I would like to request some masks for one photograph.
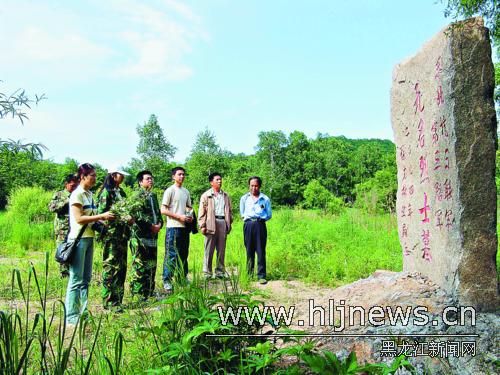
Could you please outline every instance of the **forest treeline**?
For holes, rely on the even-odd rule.
[[[248,176],[259,175],[264,179],[263,189],[271,198],[275,206],[299,206],[309,208],[318,208],[334,212],[343,206],[355,204],[368,209],[389,211],[394,208],[397,185],[395,159],[395,146],[390,140],[366,139],[351,139],[319,134],[313,140],[298,130],[287,135],[281,131],[267,131],[258,133],[258,142],[253,155],[237,154],[221,148],[214,133],[207,128],[198,134],[185,163],[174,162],[176,148],[166,138],[156,116],[151,115],[148,121],[136,127],[139,137],[136,157],[128,160],[124,157],[122,165],[130,174],[125,182],[130,186],[134,186],[134,176],[142,169],[150,169],[155,175],[157,189],[162,190],[171,184],[170,169],[176,165],[182,165],[187,169],[188,177],[185,184],[196,201],[208,186],[207,176],[212,172],[219,171],[224,175],[224,188],[237,200],[247,189]],[[69,157],[62,163],[56,163],[28,150],[0,146],[0,208],[5,208],[9,195],[16,187],[39,186],[49,191],[62,188],[64,177],[76,171],[79,162]],[[96,164],[98,175],[98,182],[103,180],[106,173],[105,167]],[[90,154],[88,160],[93,161]]]

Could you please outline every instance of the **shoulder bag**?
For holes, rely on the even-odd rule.
[[[66,240],[57,247],[55,255],[55,259],[58,263],[63,264],[67,264],[71,263],[74,253],[83,234],[88,225],[89,224],[84,224],[81,229],[78,235],[75,239],[69,240],[66,236]]]

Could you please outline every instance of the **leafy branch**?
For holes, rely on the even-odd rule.
[[[27,109],[31,109],[32,104],[38,105],[38,103],[46,98],[45,93],[40,96],[36,95],[34,99],[30,98],[23,89],[19,89],[10,94],[11,95],[0,92],[0,120],[10,116],[13,118],[18,118],[22,125],[24,125],[24,120],[29,119],[25,111]],[[41,143],[22,143],[22,139],[16,141],[11,139],[5,140],[0,139],[0,150],[5,150],[16,154],[22,151],[30,152],[34,158],[42,158],[44,150],[45,151],[49,149]]]
[[[24,120],[29,119],[24,109],[31,109],[31,104],[39,105],[37,104],[46,98],[45,93],[40,96],[36,95],[34,100],[29,98],[24,90],[20,89],[9,95],[0,92],[0,120],[9,116],[9,114],[13,118],[17,117],[24,126]]]
[[[10,152],[14,154],[19,154],[17,153],[24,151],[28,151],[36,159],[41,159],[43,155],[43,151],[47,151],[48,149],[46,146],[40,143],[22,143],[22,140],[11,140],[13,139],[4,140],[0,139],[0,150],[5,150]]]

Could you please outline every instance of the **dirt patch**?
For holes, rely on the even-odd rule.
[[[485,373],[485,369],[491,373],[496,373],[495,367],[498,362],[498,351],[500,324],[500,314],[474,312],[474,324],[470,314],[464,319],[457,314],[446,317],[457,324],[450,324],[442,319],[444,310],[449,306],[460,308],[453,299],[428,278],[416,273],[376,271],[369,277],[335,289],[307,285],[300,281],[271,281],[266,285],[255,284],[255,288],[262,291],[265,305],[277,308],[282,306],[289,312],[293,307],[293,319],[289,328],[304,331],[308,334],[315,335],[319,347],[332,351],[341,357],[354,350],[360,363],[369,362],[390,361],[392,357],[385,357],[381,354],[384,341],[393,340],[398,347],[406,338],[414,343],[440,343],[444,349],[451,344],[467,340],[475,343],[474,355],[463,355],[459,356],[445,352],[438,355],[409,356],[410,361],[417,367],[418,372],[473,374]],[[409,322],[392,324],[388,318],[388,309],[395,311],[399,308],[404,313],[410,308],[412,312]],[[385,316],[381,325],[371,325],[367,317],[372,310],[383,309]],[[417,307],[429,318],[428,323],[421,325],[414,314]],[[352,306],[357,311],[350,320],[349,311]],[[365,319],[362,325],[361,310]],[[433,335],[450,335],[437,338]],[[458,339],[454,335],[465,335]],[[346,312],[342,317],[340,310]],[[396,335],[406,336],[397,338]]]
[[[340,326],[340,310],[348,311],[350,307],[361,307],[366,313],[375,306],[388,307],[424,306],[431,313],[439,313],[446,305],[451,303],[451,299],[436,285],[428,279],[418,274],[401,273],[386,271],[376,271],[368,278],[335,289],[311,286],[299,281],[285,281],[279,280],[271,281],[266,285],[255,284],[256,288],[269,296],[266,300],[266,305],[271,305],[276,307],[283,306],[287,309],[294,307],[294,319],[290,328],[305,330],[312,333],[320,333],[332,329],[332,325]],[[352,326],[345,320],[345,331],[359,330],[359,323]],[[319,324],[323,309],[325,317],[323,324]],[[301,320],[304,324],[300,325]]]

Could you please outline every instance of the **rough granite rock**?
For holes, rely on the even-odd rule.
[[[497,250],[496,213],[495,158],[497,140],[497,125],[493,99],[494,85],[494,70],[488,33],[480,18],[474,18],[448,26],[422,47],[416,55],[395,66],[391,94],[391,116],[397,151],[398,179],[397,208],[399,235],[403,253],[405,271],[422,273],[432,279],[461,305],[474,307],[483,311],[494,311],[499,305],[498,283],[495,257]]]

